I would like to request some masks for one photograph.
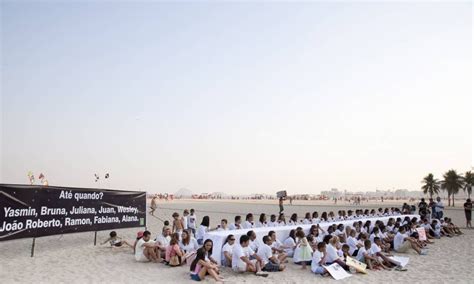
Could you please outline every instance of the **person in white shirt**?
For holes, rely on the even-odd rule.
[[[245,229],[249,229],[253,228],[253,215],[254,214],[250,213],[246,215],[246,221],[243,223],[242,228]]]
[[[402,268],[403,267],[397,265],[394,261],[389,258],[390,254],[385,254],[382,250],[383,246],[382,241],[380,238],[377,237],[374,239],[375,243],[372,243],[371,248],[371,254],[375,257],[379,258],[379,260],[384,268],[387,269],[394,267],[395,267],[396,270],[401,271],[406,271],[406,269]]]
[[[308,211],[305,215],[305,217],[303,221],[303,224],[311,224],[312,222],[311,213],[309,212]]]
[[[268,237],[269,235],[271,241],[271,245],[270,245],[274,254],[275,254],[280,262],[280,263],[284,263],[287,257],[287,256],[284,250],[285,247],[283,245],[276,237],[276,235],[275,231],[271,231],[268,233]]]
[[[251,251],[257,252],[259,247],[259,245],[256,239],[256,233],[252,230],[251,230],[247,232],[247,236],[249,237],[249,248],[253,250]]]
[[[276,219],[276,215],[272,214],[270,217],[270,222],[268,222],[268,227],[275,227],[279,226],[279,225]]]
[[[202,245],[203,243],[203,239],[205,234],[208,232],[209,228],[210,221],[209,216],[204,216],[196,234],[196,238],[197,240],[199,245]]]
[[[161,234],[155,238],[155,241],[157,246],[160,251],[160,256],[164,259],[166,250],[170,243],[171,239],[171,228],[168,226],[164,226],[162,230],[162,234]]]
[[[183,223],[184,227],[184,230],[188,230],[189,229],[188,226],[188,220],[189,212],[186,208],[183,212],[183,215],[181,219]]]
[[[266,214],[262,213],[261,212],[259,220],[255,223],[255,228],[267,227]]]
[[[316,274],[324,275],[328,275],[328,274],[327,270],[322,266],[327,264],[326,258],[327,254],[326,253],[326,245],[324,242],[320,242],[319,244],[318,242],[317,250],[314,251],[311,263],[311,271]]]
[[[155,242],[150,239],[151,234],[149,231],[145,231],[144,233],[143,231],[143,237],[139,240],[137,242],[135,248],[135,257],[136,261],[141,262],[146,262],[150,261],[155,262],[159,262],[161,258],[160,257],[159,251],[157,246],[156,246]]]
[[[227,219],[223,219],[222,218],[221,223],[217,228],[217,231],[224,231],[229,230],[228,226],[227,225]]]
[[[194,236],[196,234],[197,222],[197,217],[193,208],[192,210],[191,208],[190,213],[190,214],[187,219],[187,224],[189,230],[190,228]]]
[[[285,269],[285,265],[281,264],[277,257],[272,253],[272,249],[270,246],[272,243],[271,238],[268,236],[264,236],[262,239],[263,243],[259,248],[257,254],[262,260],[263,265],[262,270],[264,271],[271,272],[282,271]]]
[[[235,236],[233,235],[228,235],[228,236],[222,249],[222,254],[221,258],[222,260],[221,262],[222,266],[229,267],[233,266],[232,265],[232,251],[235,244]]]
[[[278,226],[285,226],[286,224],[286,222],[284,214],[283,213],[279,215],[278,219],[277,223],[278,221]]]
[[[186,230],[182,232],[181,239],[179,243],[179,247],[186,253],[189,254],[194,252],[195,253],[199,247],[197,241],[188,230]]]
[[[240,272],[238,273],[247,272],[254,272],[258,276],[268,277],[268,273],[261,272],[261,262],[256,259],[250,260],[250,256],[254,253],[248,248],[249,242],[249,237],[246,235],[242,235],[240,238],[240,244],[235,244],[232,253],[232,268],[234,272]]]
[[[435,208],[436,218],[438,219],[442,219],[443,217],[443,212],[444,206],[443,202],[442,202],[440,197],[438,196],[436,200],[437,200],[436,205],[435,203]]]
[[[312,221],[311,219],[312,224],[318,224],[322,221],[319,218],[318,212],[316,211],[314,211],[312,215]]]
[[[229,230],[235,230],[242,229],[241,222],[241,216],[237,215],[239,216],[235,216],[234,221],[235,222],[229,225]]]
[[[289,222],[288,220],[288,225],[297,225],[298,223],[297,214],[295,213],[294,212],[291,216]]]
[[[294,229],[290,231],[289,236],[283,243],[284,249],[285,252],[288,257],[293,257],[295,248],[296,248],[296,238],[295,233],[296,235],[296,229],[295,231]]]
[[[359,248],[363,246],[356,238],[356,231],[353,229],[352,229],[346,243],[349,247],[349,254],[352,256],[356,256]]]
[[[395,235],[394,240],[394,250],[399,253],[403,253],[407,252],[410,248],[414,249],[418,254],[423,255],[427,253],[424,251],[417,245],[416,240],[410,237],[406,234],[406,231],[405,226],[400,226],[398,233]]]
[[[340,259],[340,254],[339,256],[338,249],[339,239],[336,235],[329,240],[329,243],[326,248],[327,256],[326,255],[326,260],[328,264],[337,263],[346,270],[349,270],[349,268],[344,261]]]

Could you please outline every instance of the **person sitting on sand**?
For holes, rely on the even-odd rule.
[[[382,263],[371,249],[372,249],[372,244],[370,240],[365,240],[364,245],[364,247],[361,247],[358,252],[357,259],[358,260],[367,264],[368,269],[378,269],[378,267],[381,267],[385,269],[389,269],[388,267],[382,264]]]
[[[197,221],[197,216],[194,209],[190,209],[190,214],[187,219],[188,221],[188,228],[192,230],[193,235],[196,235]]]
[[[165,261],[168,265],[173,267],[182,265],[185,261],[184,254],[185,256],[184,250],[183,252],[179,246],[179,234],[177,233],[173,233],[168,247],[166,248],[165,255]]]
[[[221,219],[220,225],[217,226],[216,230],[219,231],[227,231],[229,230],[228,223],[227,219]]]
[[[247,272],[252,272],[259,276],[267,277],[268,273],[261,272],[261,266],[260,262],[256,259],[250,260],[250,257],[253,253],[249,247],[248,248],[249,242],[249,237],[246,235],[242,235],[240,238],[240,242],[234,246],[232,253],[232,268],[234,272],[240,272],[238,273]]]
[[[285,269],[285,265],[281,264],[279,263],[281,263],[277,257],[277,256],[273,254],[272,249],[270,245],[272,244],[271,238],[268,236],[264,236],[262,239],[263,243],[259,248],[257,255],[262,259],[262,265],[263,263],[262,271],[273,272],[282,271]]]
[[[234,221],[235,222],[229,225],[229,230],[235,230],[242,229],[241,222],[241,216],[237,215],[239,216],[235,216]]]
[[[208,261],[214,264],[218,267],[219,266],[217,261],[212,257],[213,245],[213,241],[210,239],[206,239],[203,244],[203,248],[205,249],[206,253],[206,258],[205,256],[206,261]]]
[[[363,246],[363,244],[358,241],[356,237],[356,230],[352,229],[346,243],[349,247],[349,254],[352,256],[356,256],[358,252],[359,248]]]
[[[286,225],[286,221],[285,217],[283,213],[281,213],[278,218],[278,222],[277,220],[279,226],[284,226]]]
[[[139,231],[138,233],[137,231],[137,236],[135,241],[133,245],[133,248],[135,254],[135,252],[136,246],[138,241],[143,237],[143,231]]]
[[[406,234],[406,231],[405,226],[401,226],[394,239],[394,250],[399,253],[405,253],[411,248],[421,255],[425,255],[426,253],[417,243],[415,239],[410,237]]]
[[[232,265],[232,251],[235,244],[235,236],[231,234],[229,235],[228,235],[223,246],[222,250],[222,254],[221,259],[222,259],[221,264],[222,266],[227,267],[231,267]]]
[[[189,263],[193,256],[195,256],[196,252],[199,248],[199,246],[196,239],[192,236],[192,234],[190,230],[184,230],[182,234],[181,235],[181,239],[179,243],[180,248],[184,251],[185,255],[184,254],[184,259]]]
[[[283,243],[285,252],[288,257],[293,257],[295,248],[296,248],[296,238],[295,233],[296,235],[296,230],[292,229],[294,230],[291,230],[288,237]]]
[[[339,248],[339,238],[336,236],[334,236],[329,239],[329,243],[326,248],[327,253],[327,257],[326,259],[328,264],[338,263],[338,264],[346,270],[349,270],[349,267],[339,258],[340,256],[338,252]]]
[[[371,248],[371,254],[377,257],[381,260],[383,264],[389,268],[395,267],[395,270],[400,271],[406,271],[406,269],[400,266],[391,259],[388,257],[393,256],[393,255],[389,253],[384,253],[383,250],[383,246],[382,242],[380,238],[376,237],[375,239],[374,237],[374,243],[372,243]]]
[[[254,227],[256,228],[267,227],[267,222],[266,215],[265,213],[261,213],[258,221],[256,222]]]
[[[452,230],[455,234],[460,235],[462,235],[463,234],[458,226],[457,226],[452,222],[451,218],[446,217],[445,216],[444,221],[447,225],[448,228]]]
[[[284,250],[285,247],[283,245],[276,237],[276,232],[274,231],[270,231],[268,234],[269,238],[270,236],[271,245],[270,245],[274,254],[275,255],[276,255],[280,262],[280,263],[284,263],[286,260],[287,256]]]
[[[137,242],[135,250],[135,257],[136,261],[141,262],[146,262],[150,261],[155,262],[159,262],[161,259],[159,249],[156,245],[154,241],[152,241],[150,237],[151,233],[148,231],[144,231],[143,233],[143,237]]]
[[[169,245],[171,240],[171,228],[168,226],[164,226],[160,235],[155,238],[155,242],[157,243],[157,247],[159,248],[160,252],[160,257],[164,258],[165,257],[166,249]]]
[[[119,237],[118,237],[116,232],[115,231],[111,231],[109,235],[109,238],[102,243],[100,244],[103,245],[108,242],[109,242],[112,248],[115,247],[121,247],[124,245],[126,245],[130,247],[130,248],[134,248],[134,246],[133,246],[126,241]]]
[[[180,218],[179,213],[175,212],[172,214],[173,220],[172,231],[170,232],[175,233],[181,234],[183,232],[184,228],[184,224],[182,219]]]
[[[311,271],[316,274],[318,274],[324,276],[328,276],[329,274],[325,268],[324,269],[323,265],[326,265],[327,261],[326,259],[327,255],[326,250],[326,243],[322,242],[319,242],[317,246],[317,251],[316,249],[313,253],[311,264]]]
[[[225,279],[218,275],[218,271],[216,265],[205,260],[206,253],[204,248],[199,248],[196,253],[196,257],[191,264],[190,269],[190,275],[192,280],[196,281],[200,281],[204,280],[206,275],[210,275],[217,282],[221,282]]]
[[[257,252],[259,247],[259,244],[256,239],[257,238],[256,233],[252,230],[251,230],[247,232],[247,236],[249,236],[249,248],[253,250],[251,251]]]
[[[279,225],[276,219],[276,215],[274,214],[273,213],[270,217],[270,222],[268,222],[268,227],[275,227],[279,226]]]
[[[253,215],[252,213],[248,213],[246,216],[246,221],[243,223],[242,228],[245,229],[252,229],[254,227],[253,220]]]

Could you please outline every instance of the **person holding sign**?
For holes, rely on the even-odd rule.
[[[324,276],[329,276],[329,274],[327,270],[322,266],[326,264],[326,243],[322,242],[319,242],[317,246],[317,250],[314,251],[312,258],[311,267],[311,271],[316,274],[318,274]]]

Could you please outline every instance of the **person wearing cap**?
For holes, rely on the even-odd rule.
[[[144,233],[143,231],[139,231],[138,233],[137,231],[137,236],[135,241],[133,245],[133,248],[135,254],[136,245],[139,240],[143,237],[143,233]]]

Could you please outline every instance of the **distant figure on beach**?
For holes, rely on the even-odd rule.
[[[472,216],[472,204],[471,199],[467,199],[465,203],[464,204],[464,208],[466,220],[466,227],[468,228],[472,228],[471,222]]]
[[[156,201],[157,197],[155,196],[154,196],[151,201],[151,203],[150,210],[151,208],[150,214],[154,216],[154,213],[157,207]]]
[[[280,197],[279,200],[279,214],[280,214],[284,211],[283,202],[283,197]]]
[[[293,198],[291,197],[289,197],[290,205],[292,205]]]
[[[436,200],[437,200],[435,207],[436,217],[437,219],[441,219],[443,218],[443,214],[444,204],[442,202],[440,197],[438,196]]]

